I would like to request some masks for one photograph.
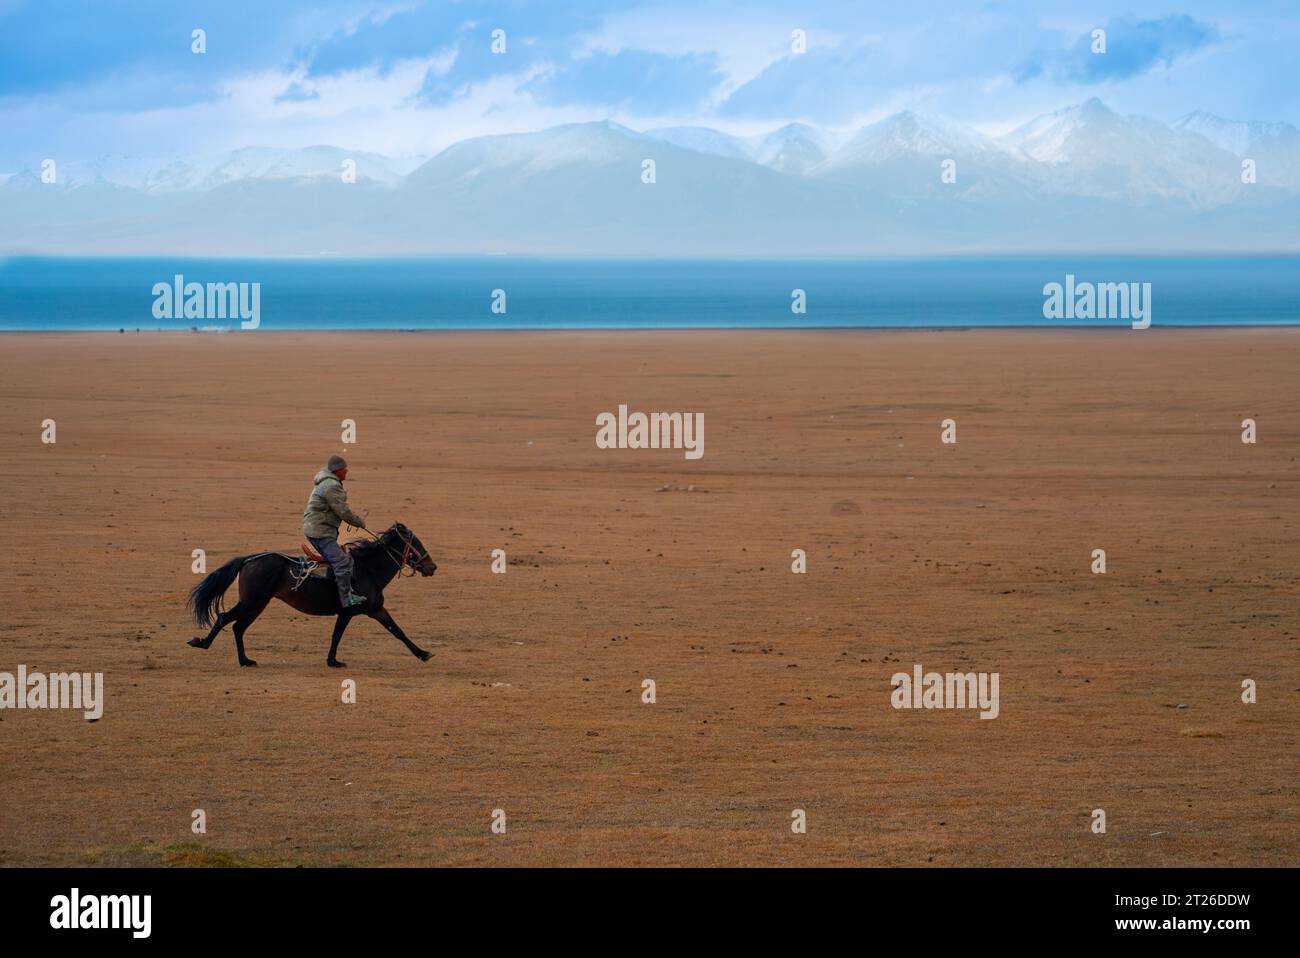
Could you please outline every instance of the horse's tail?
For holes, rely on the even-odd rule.
[[[235,581],[249,556],[243,556],[234,558],[204,578],[189,594],[187,606],[192,612],[196,623],[201,626],[207,627],[212,625],[220,608],[222,596]]]

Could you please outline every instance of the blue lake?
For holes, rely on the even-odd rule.
[[[260,283],[261,329],[543,329],[749,327],[859,327],[1128,326],[1122,319],[1050,320],[1043,318],[1044,286],[1073,274],[1079,283],[1151,283],[1153,326],[1300,324],[1300,256],[1195,257],[1050,257],[774,260],[560,259],[511,257],[400,259],[245,259],[0,257],[0,330],[50,330],[182,329],[235,323],[211,318],[156,319],[154,284],[172,284],[176,274],[196,283]],[[806,291],[807,313],[791,313],[792,293],[796,288]],[[505,290],[505,314],[492,312],[493,290]]]

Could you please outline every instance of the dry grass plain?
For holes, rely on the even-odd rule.
[[[62,711],[0,711],[0,863],[584,865],[1295,865],[1299,863],[1300,561],[1300,330],[1164,330],[1112,331],[478,333],[474,334],[10,334],[0,337],[5,536],[0,558],[0,670],[103,671],[107,702],[100,722]],[[205,548],[211,569],[237,553],[296,548],[310,477],[338,443],[342,418],[358,422],[349,495],[376,520],[406,522],[433,551],[438,575],[393,584],[387,605],[412,638],[436,654],[421,665],[376,624],[360,619],[342,643],[343,674],[324,667],[331,623],[273,604],[247,635],[258,669],[237,669],[229,630],[206,652],[187,647],[191,549]],[[690,463],[677,451],[597,450],[594,416],[623,402],[635,409],[705,412],[705,457]],[[892,709],[889,677],[913,667],[999,672],[1001,715]],[[957,420],[957,445],[939,443],[940,420]],[[507,550],[508,574],[489,573],[491,549]],[[358,704],[340,704],[340,679],[357,681]],[[1108,574],[1089,574],[1092,549],[1107,550]],[[791,549],[807,550],[808,574],[790,574]],[[1259,443],[1240,442],[1242,418],[1258,420]],[[1106,809],[1108,834],[1090,833],[1092,809]],[[42,419],[57,420],[57,444],[39,442]],[[808,834],[791,834],[793,808],[807,810]],[[1242,679],[1258,682],[1258,704],[1240,702]],[[207,811],[207,835],[190,834],[194,808]],[[488,831],[494,808],[507,811],[507,834]],[[639,701],[644,678],[657,681],[657,703]]]

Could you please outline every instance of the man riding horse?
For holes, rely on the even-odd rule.
[[[431,654],[411,641],[386,609],[384,589],[402,574],[432,576],[438,568],[415,533],[399,522],[367,541],[349,543],[347,552],[336,541],[342,521],[365,530],[365,519],[350,509],[342,483],[347,474],[347,462],[335,454],[316,476],[304,516],[304,531],[312,545],[333,564],[338,592],[324,577],[309,575],[303,558],[280,552],[263,552],[235,557],[208,575],[190,592],[188,603],[197,624],[211,628],[205,636],[189,639],[189,645],[207,650],[225,625],[232,625],[239,665],[257,665],[245,654],[244,633],[275,598],[310,616],[336,616],[327,662],[330,667],[345,667],[336,655],[344,632],[352,619],[361,615],[375,620],[397,638],[421,661],[429,661]],[[222,610],[223,594],[238,581],[238,601],[229,610]],[[363,594],[351,591],[354,580]]]
[[[359,529],[366,529],[365,520],[349,507],[343,483],[348,473],[348,464],[342,456],[336,454],[330,456],[325,467],[315,474],[312,489],[303,516],[303,533],[312,546],[333,568],[341,604],[344,609],[363,604],[367,599],[351,590],[353,563],[351,557],[338,543],[340,523],[345,522]]]

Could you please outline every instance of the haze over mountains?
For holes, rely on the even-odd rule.
[[[1195,111],[1172,124],[1117,114],[1095,99],[1046,114],[997,139],[949,121],[903,112],[855,131],[836,133],[796,122],[750,138],[698,126],[636,131],[611,122],[572,124],[531,133],[481,137],[457,143],[421,163],[325,145],[295,150],[245,148],[212,159],[108,157],[96,162],[59,164],[57,183],[42,183],[39,168],[18,171],[0,179],[0,252],[223,255],[544,254],[556,255],[777,256],[1069,250],[1143,252],[1300,250],[1300,132],[1290,124],[1234,121]],[[1242,183],[1245,159],[1255,162],[1257,183]],[[643,183],[643,161],[655,162],[655,183]],[[356,182],[343,182],[346,160],[356,162]],[[955,162],[955,183],[941,177],[946,160]]]

